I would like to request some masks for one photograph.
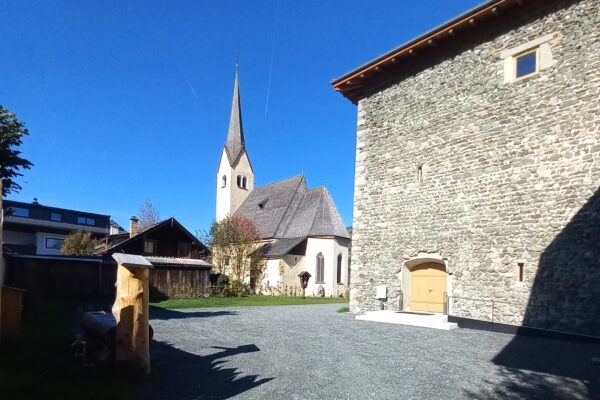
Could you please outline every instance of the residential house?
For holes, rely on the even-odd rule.
[[[211,265],[207,260],[210,255],[209,249],[180,223],[174,218],[169,218],[157,223],[138,229],[138,220],[135,216],[130,221],[130,233],[116,233],[103,239],[96,252],[107,260],[111,259],[111,255],[118,252],[128,254],[143,255],[154,267],[150,272],[150,284],[154,298],[209,296]]]
[[[93,237],[98,238],[109,234],[111,221],[110,216],[106,215],[42,205],[35,198],[32,203],[4,200],[3,208],[4,212],[4,234],[3,241],[5,249],[10,253],[26,255],[60,255],[60,249],[65,238],[71,231],[82,230],[91,233]]]
[[[441,313],[445,308],[454,317],[600,335],[600,245],[600,97],[600,3],[596,0],[490,0],[331,82],[335,89],[358,107],[353,235],[351,310],[356,313],[379,309],[381,300],[386,309]]]

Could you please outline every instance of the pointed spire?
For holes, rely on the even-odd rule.
[[[226,145],[231,159],[229,160],[232,165],[239,155],[245,148],[241,110],[239,87],[239,66],[236,60],[236,70],[233,96],[230,120]]]

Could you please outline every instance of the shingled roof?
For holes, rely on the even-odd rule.
[[[256,188],[248,196],[235,213],[252,220],[263,239],[294,239],[311,236],[333,236],[345,238],[349,238],[338,211],[329,194],[325,188],[320,188],[308,190],[304,175],[291,178]]]

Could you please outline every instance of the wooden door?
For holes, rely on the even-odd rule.
[[[433,263],[426,263],[414,267],[411,271],[411,310],[416,311],[423,311],[437,313],[442,313],[445,299],[446,287],[446,274],[444,265]]]

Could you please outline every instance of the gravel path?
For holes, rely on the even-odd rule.
[[[509,399],[598,398],[600,366],[592,364],[592,357],[600,356],[599,345],[526,337],[463,329],[448,332],[422,328],[358,321],[350,314],[339,314],[335,311],[343,305],[323,305],[231,308],[192,310],[153,310],[151,323],[156,335],[151,348],[153,375],[141,398],[148,399],[316,399]]]

